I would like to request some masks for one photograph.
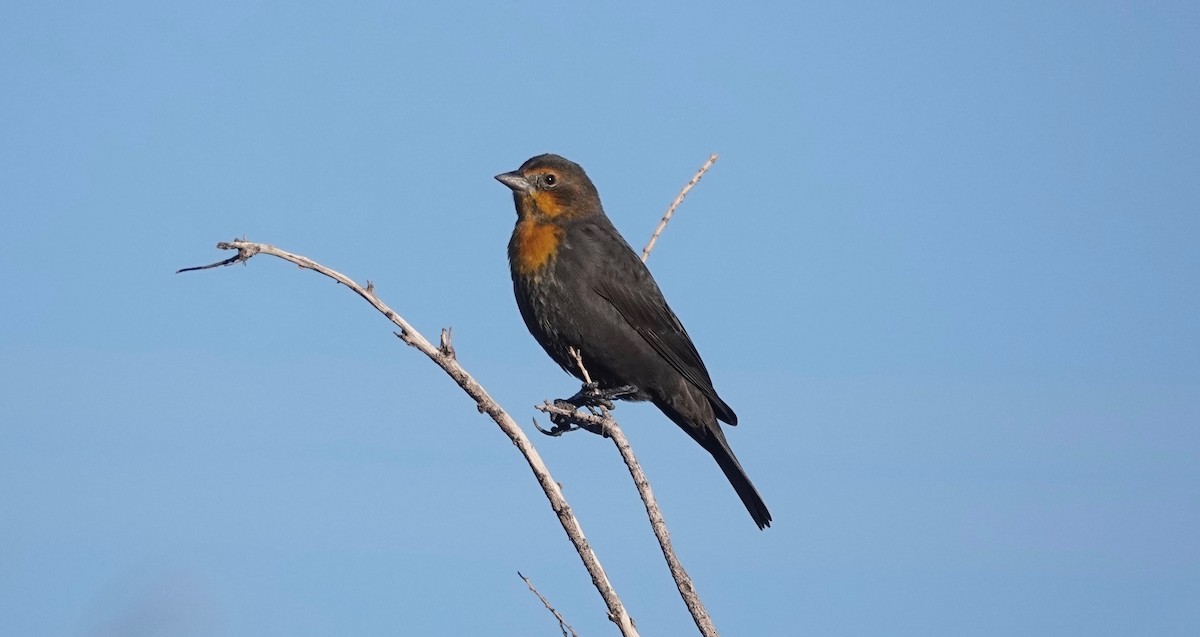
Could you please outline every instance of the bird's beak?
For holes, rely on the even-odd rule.
[[[517,171],[513,171],[495,176],[494,178],[514,191],[520,193],[528,193],[532,191],[532,184]]]

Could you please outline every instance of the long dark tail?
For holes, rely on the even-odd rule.
[[[675,406],[659,400],[654,400],[655,404],[673,421],[706,450],[712,455],[734,489],[753,519],[761,530],[771,525],[772,517],[765,503],[748,477],[731,449],[710,407],[707,411],[707,418],[699,417],[687,417],[676,410]]]
[[[716,429],[716,436],[710,439],[711,443],[701,442],[702,446],[711,454],[733,487],[753,519],[760,529],[770,526],[772,517],[764,502],[733,453],[720,429]]]

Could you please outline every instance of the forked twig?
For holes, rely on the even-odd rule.
[[[612,439],[631,475],[649,517],[652,528],[676,585],[701,634],[705,637],[716,637],[718,633],[691,579],[674,551],[667,525],[655,498],[648,479],[622,430],[606,407],[598,407],[599,414],[580,413],[548,402],[536,408],[548,413],[556,414],[594,432],[602,432],[604,436]],[[572,347],[569,351],[585,381],[590,384],[591,378],[578,351]]]

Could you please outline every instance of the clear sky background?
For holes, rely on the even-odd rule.
[[[365,282],[430,337],[452,325],[460,361],[532,432],[533,404],[577,389],[528,336],[513,301],[504,250],[515,217],[509,192],[491,178],[537,153],[558,152],[584,165],[616,224],[639,249],[676,193],[712,151],[722,156],[667,230],[649,264],[741,421],[728,437],[775,515],[775,526],[759,533],[711,459],[651,406],[623,404],[616,411],[652,479],[682,558],[725,635],[1195,635],[1200,621],[1200,8],[1196,2],[844,3],[632,3],[583,8],[565,4],[311,4],[220,1],[184,8],[173,3],[5,3],[0,21],[0,635],[557,635],[557,626],[515,574],[526,573],[584,635],[616,634],[524,461],[440,370],[394,337],[389,323],[343,287],[265,256],[246,266],[178,275],[175,269],[225,258],[213,245],[240,235],[302,253]],[[579,434],[536,441],[644,635],[684,635],[694,630],[662,562],[630,480],[609,442]]]

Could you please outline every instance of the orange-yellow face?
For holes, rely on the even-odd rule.
[[[581,167],[557,155],[541,155],[526,161],[518,170],[495,177],[513,191],[519,218],[523,220],[532,217],[550,221],[561,218],[582,217],[600,212],[600,202],[594,186]]]
[[[522,190],[514,190],[518,214],[520,218],[537,217],[552,219],[569,213],[563,201],[565,189],[560,189],[564,179],[557,170],[546,168],[532,168],[519,173],[529,186]]]
[[[578,165],[556,155],[543,155],[529,159],[518,170],[495,177],[513,191],[518,219],[510,244],[510,261],[515,272],[534,277],[553,259],[563,240],[567,220],[602,213],[598,195],[588,177]]]

